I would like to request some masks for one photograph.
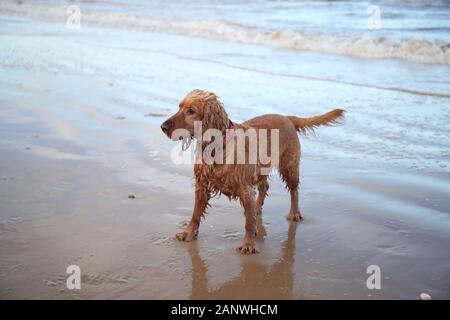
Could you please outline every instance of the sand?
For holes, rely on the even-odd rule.
[[[436,299],[450,298],[450,218],[449,177],[448,98],[373,88],[370,82],[377,82],[377,67],[394,67],[405,72],[405,79],[418,74],[439,75],[449,70],[441,66],[420,67],[395,61],[374,62],[308,53],[300,54],[261,47],[202,39],[118,30],[105,30],[85,27],[75,33],[51,23],[33,22],[12,16],[2,17],[0,88],[0,299],[418,299],[423,291]],[[266,112],[305,115],[317,114],[338,106],[348,110],[347,122],[343,127],[319,129],[316,137],[303,137],[302,180],[300,207],[305,220],[298,224],[286,221],[290,199],[276,174],[272,177],[269,193],[258,228],[258,255],[242,256],[235,251],[242,239],[244,218],[239,204],[223,198],[214,199],[196,241],[189,243],[176,242],[174,236],[189,220],[193,204],[192,165],[174,165],[170,156],[175,144],[164,136],[159,128],[160,122],[177,109],[178,102],[187,91],[196,87],[211,89],[221,95],[232,120],[238,121]],[[283,76],[284,61],[315,64],[318,74],[333,73],[345,77],[363,67],[369,73],[364,87],[332,81]],[[66,268],[73,263],[81,268],[81,290],[68,290]],[[366,287],[367,269],[372,264],[381,268],[381,290],[370,290]],[[272,71],[256,73],[248,61],[255,61]],[[248,52],[249,56],[233,55],[237,52]],[[445,92],[446,86],[441,84],[438,92]]]

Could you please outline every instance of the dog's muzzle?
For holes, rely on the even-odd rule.
[[[161,126],[162,131],[163,131],[167,136],[170,128],[170,125],[166,120]]]

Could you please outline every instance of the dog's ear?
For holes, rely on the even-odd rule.
[[[218,98],[215,94],[210,93],[210,95],[205,99],[203,123],[203,133],[208,129],[217,129],[223,131],[227,129],[229,121],[228,116],[224,109],[222,104]]]

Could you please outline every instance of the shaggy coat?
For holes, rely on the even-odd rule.
[[[196,89],[187,94],[180,104],[178,112],[172,116],[161,125],[163,132],[173,140],[183,140],[184,148],[187,148],[195,133],[195,123],[201,123],[202,132],[206,134],[209,129],[217,129],[224,138],[219,142],[223,148],[223,153],[219,149],[216,154],[208,148],[215,139],[196,137],[196,162],[194,166],[195,184],[195,202],[191,221],[184,231],[177,234],[176,238],[181,241],[190,241],[196,238],[200,223],[211,198],[218,194],[223,194],[232,199],[239,199],[244,210],[245,220],[245,235],[242,244],[239,248],[239,252],[243,254],[257,253],[255,243],[255,216],[261,214],[264,202],[269,186],[266,172],[274,167],[279,171],[281,177],[290,193],[291,202],[288,219],[292,221],[301,221],[302,217],[298,205],[299,174],[300,156],[300,144],[297,132],[306,133],[320,126],[338,124],[343,117],[344,110],[336,109],[322,115],[306,118],[269,114],[256,117],[239,124],[231,122],[222,104],[214,93]],[[279,143],[277,153],[278,160],[262,164],[257,158],[256,163],[248,161],[251,157],[251,148],[249,138],[244,140],[245,163],[235,161],[231,163],[226,160],[227,149],[235,156],[239,145],[237,132],[246,132],[250,129],[259,132],[266,128],[267,150],[271,150],[271,130],[278,129]],[[257,134],[258,145],[262,136]],[[255,190],[259,191],[257,197]]]

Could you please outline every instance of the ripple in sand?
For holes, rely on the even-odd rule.
[[[187,220],[182,220],[184,221],[180,221],[176,223],[176,226],[180,228],[182,228],[186,227],[189,223],[189,221]]]
[[[170,237],[159,237],[152,241],[152,244],[159,245],[168,245],[172,242],[173,238],[174,237],[168,236]]]
[[[113,284],[125,284],[130,282],[131,281],[136,280],[127,275],[123,275],[106,272],[98,272],[100,273],[89,274],[85,274],[81,276],[81,282],[90,285]]]
[[[242,237],[242,233],[241,232],[233,231],[224,231],[223,235],[222,236],[223,238],[232,240],[239,239]]]
[[[24,218],[19,216],[15,217],[13,217],[0,221],[0,233],[3,232],[12,232],[17,231],[17,227],[16,224],[19,223],[24,220]]]

